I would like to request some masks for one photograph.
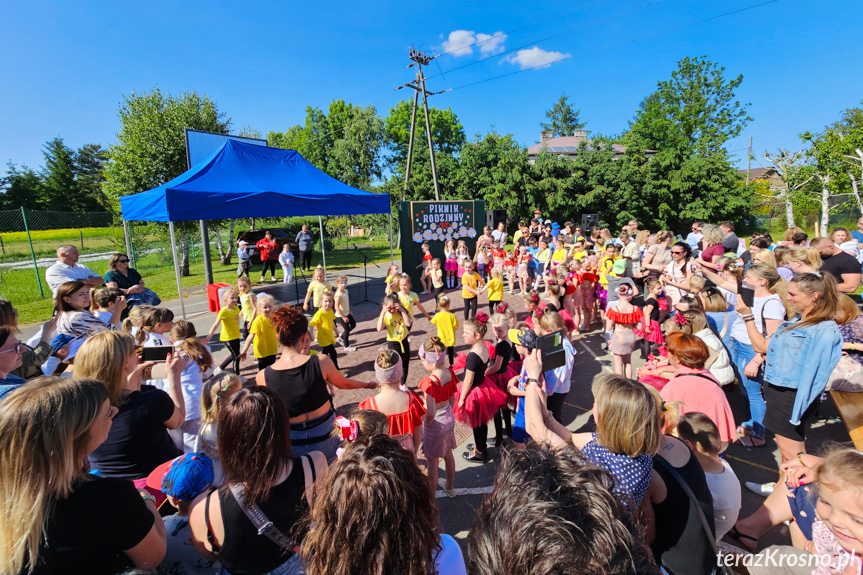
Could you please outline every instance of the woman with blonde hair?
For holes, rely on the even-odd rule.
[[[139,487],[145,487],[148,474],[159,465],[182,454],[175,444],[167,430],[182,427],[185,417],[185,404],[181,386],[181,373],[185,365],[179,354],[170,355],[164,364],[167,372],[168,393],[142,383],[142,373],[154,363],[140,363],[132,336],[120,331],[104,331],[92,335],[82,344],[75,357],[73,376],[101,381],[106,388],[111,405],[118,409],[113,426],[106,440],[91,453],[89,458],[92,469],[104,477],[113,477],[132,480]]]
[[[714,258],[723,255],[726,251],[722,243],[724,239],[724,234],[719,227],[711,224],[704,224],[702,228],[703,237],[702,242],[703,249],[698,259],[702,264],[714,264],[710,266],[713,269],[720,269],[715,266]]]
[[[801,228],[795,226],[791,226],[784,231],[783,236],[783,241],[779,242],[779,246],[789,246],[789,247],[794,245],[794,235],[800,233],[805,233]]]
[[[40,377],[7,396],[0,409],[0,499],[3,503],[4,517],[0,524],[0,572],[9,574],[62,573],[115,574],[132,568],[153,569],[165,556],[166,532],[152,495],[137,490],[126,480],[101,477],[86,473],[87,456],[108,437],[117,410],[109,401],[106,387],[96,380]]]
[[[834,244],[847,253],[860,260],[860,252],[858,243],[851,235],[847,228],[841,227],[837,227],[832,230],[829,235],[829,238]]]
[[[810,247],[804,247],[794,246],[784,253],[778,261],[779,265],[790,268],[792,275],[796,275],[802,273],[816,273],[821,267],[823,262],[821,258],[820,253],[817,249]]]

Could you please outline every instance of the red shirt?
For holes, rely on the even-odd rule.
[[[260,251],[262,261],[272,259],[278,259],[279,245],[276,240],[268,240],[264,238],[256,242],[256,246]],[[270,257],[273,253],[275,257]]]

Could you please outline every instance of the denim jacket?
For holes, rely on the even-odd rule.
[[[794,425],[799,425],[802,414],[818,397],[824,391],[829,376],[841,357],[842,338],[836,323],[832,320],[797,329],[788,329],[800,319],[798,315],[793,322],[782,322],[769,341],[764,376],[764,381],[779,387],[797,389],[796,396],[790,421]]]

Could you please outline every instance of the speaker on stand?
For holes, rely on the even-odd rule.
[[[505,229],[507,224],[507,210],[486,210],[486,225],[492,230],[496,230],[500,222],[504,223]]]
[[[598,227],[599,223],[599,218],[598,214],[582,214],[581,223],[581,227],[585,235],[586,236],[590,234],[590,230],[595,227]]]

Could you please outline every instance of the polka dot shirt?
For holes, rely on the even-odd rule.
[[[613,476],[615,481],[614,494],[623,505],[632,513],[636,512],[646,494],[649,484],[652,468],[652,457],[648,454],[643,454],[633,458],[626,455],[613,453],[598,443],[595,431],[591,441],[585,445],[582,451],[586,458],[608,471]]]

